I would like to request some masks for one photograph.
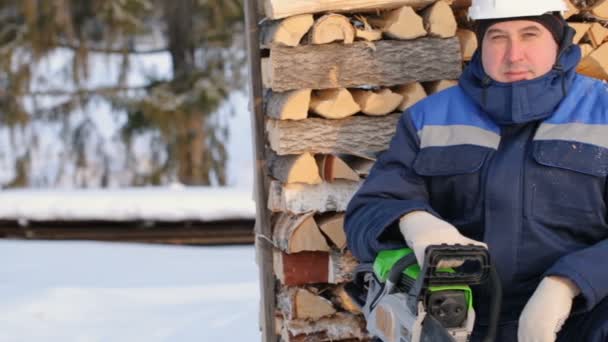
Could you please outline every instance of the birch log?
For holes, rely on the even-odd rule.
[[[270,146],[278,155],[297,154],[308,152],[315,154],[319,153],[330,154],[348,154],[370,156],[387,149],[388,145],[396,130],[396,126],[401,114],[391,114],[380,119],[366,116],[355,116],[340,120],[330,120],[315,118],[297,121],[290,121],[269,119],[266,126]]]
[[[299,89],[301,90],[296,90],[284,92],[269,92],[267,96],[266,107],[265,111],[268,116],[276,119],[287,120],[285,119],[296,120],[302,120],[307,118],[311,99],[311,89]]]
[[[266,17],[273,19],[283,18],[299,14],[327,12],[366,12],[368,11],[375,12],[381,9],[391,9],[403,6],[411,6],[420,9],[436,1],[437,0],[264,0],[264,5]]]
[[[300,155],[296,155],[278,156],[271,151],[268,151],[268,162],[271,176],[284,183],[320,184],[322,181],[316,160],[310,153],[304,153]]]
[[[275,275],[283,285],[290,286],[297,286],[309,284],[322,283],[338,284],[347,282],[352,280],[353,272],[358,264],[355,258],[348,252],[343,254],[338,252],[326,252],[308,251],[290,254],[275,250],[273,254],[273,266]]]
[[[333,316],[322,318],[314,322],[303,320],[284,320],[281,337],[284,342],[314,342],[337,341],[364,341],[372,339],[365,330],[365,322],[361,316],[340,312]]]
[[[454,37],[449,39],[425,38],[408,41],[379,41],[372,44],[365,42],[358,42],[348,45],[335,43],[331,44],[290,47],[277,46],[271,49],[264,71],[264,86],[278,92],[297,89],[320,89],[343,88],[363,86],[391,86],[410,83],[417,81],[428,81],[458,78],[461,72],[460,41]]]
[[[310,290],[303,288],[286,287],[282,288],[277,297],[277,307],[282,313],[284,318],[288,320],[301,319],[306,319],[317,320],[323,317],[330,316],[336,313],[331,301],[318,295]]]
[[[322,251],[329,252],[330,248],[314,219],[313,213],[309,213],[302,215],[291,215],[287,213],[282,213],[279,217],[274,227],[273,238],[275,245],[283,251],[287,253],[295,253],[305,251]]]
[[[324,182],[318,185],[290,184],[281,185],[279,181],[272,181],[270,185],[268,203],[268,209],[274,212],[288,212],[294,214],[301,214],[313,211],[320,213],[331,211],[345,211],[348,203],[361,184],[361,182],[357,182],[338,180],[332,183]]]
[[[262,24],[260,37],[261,39],[261,48],[268,48],[273,44],[281,44],[287,46],[297,46],[312,26],[314,22],[313,16],[309,14],[304,14],[287,18],[283,20],[272,21],[266,22]]]

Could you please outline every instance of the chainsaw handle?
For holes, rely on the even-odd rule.
[[[473,245],[452,245],[443,244],[439,245],[429,245],[425,251],[425,257],[424,264],[420,266],[427,286],[437,286],[448,285],[456,283],[465,283],[471,285],[476,285],[486,282],[490,275],[490,258],[488,250],[484,247]],[[456,259],[464,261],[473,261],[478,263],[478,270],[474,272],[437,272],[440,261],[446,259]]]

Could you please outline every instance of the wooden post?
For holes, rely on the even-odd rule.
[[[244,5],[247,49],[248,53],[249,88],[250,92],[250,107],[252,123],[252,131],[254,153],[256,162],[254,169],[256,208],[255,241],[256,255],[260,278],[260,316],[261,340],[265,342],[273,342],[278,340],[275,329],[275,281],[273,273],[273,251],[271,243],[272,239],[272,234],[269,213],[266,207],[267,199],[268,180],[265,162],[265,146],[263,100],[263,91],[261,73],[261,59],[258,45],[260,40],[258,26],[259,17],[257,0],[245,0]]]

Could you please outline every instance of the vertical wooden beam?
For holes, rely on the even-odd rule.
[[[255,163],[254,170],[256,207],[255,244],[257,261],[259,270],[260,288],[260,314],[261,340],[265,342],[274,342],[278,340],[275,330],[275,281],[273,272],[272,249],[272,234],[270,220],[270,214],[266,207],[268,195],[267,191],[269,183],[267,173],[265,150],[265,143],[263,103],[263,90],[261,74],[261,66],[259,30],[258,24],[259,20],[258,4],[256,0],[245,0],[244,5],[248,62],[250,101],[250,108],[252,123],[253,150]]]

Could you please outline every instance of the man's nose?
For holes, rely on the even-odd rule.
[[[522,60],[524,55],[524,49],[523,45],[515,40],[511,40],[509,44],[508,43],[507,58],[510,62],[516,62]]]

